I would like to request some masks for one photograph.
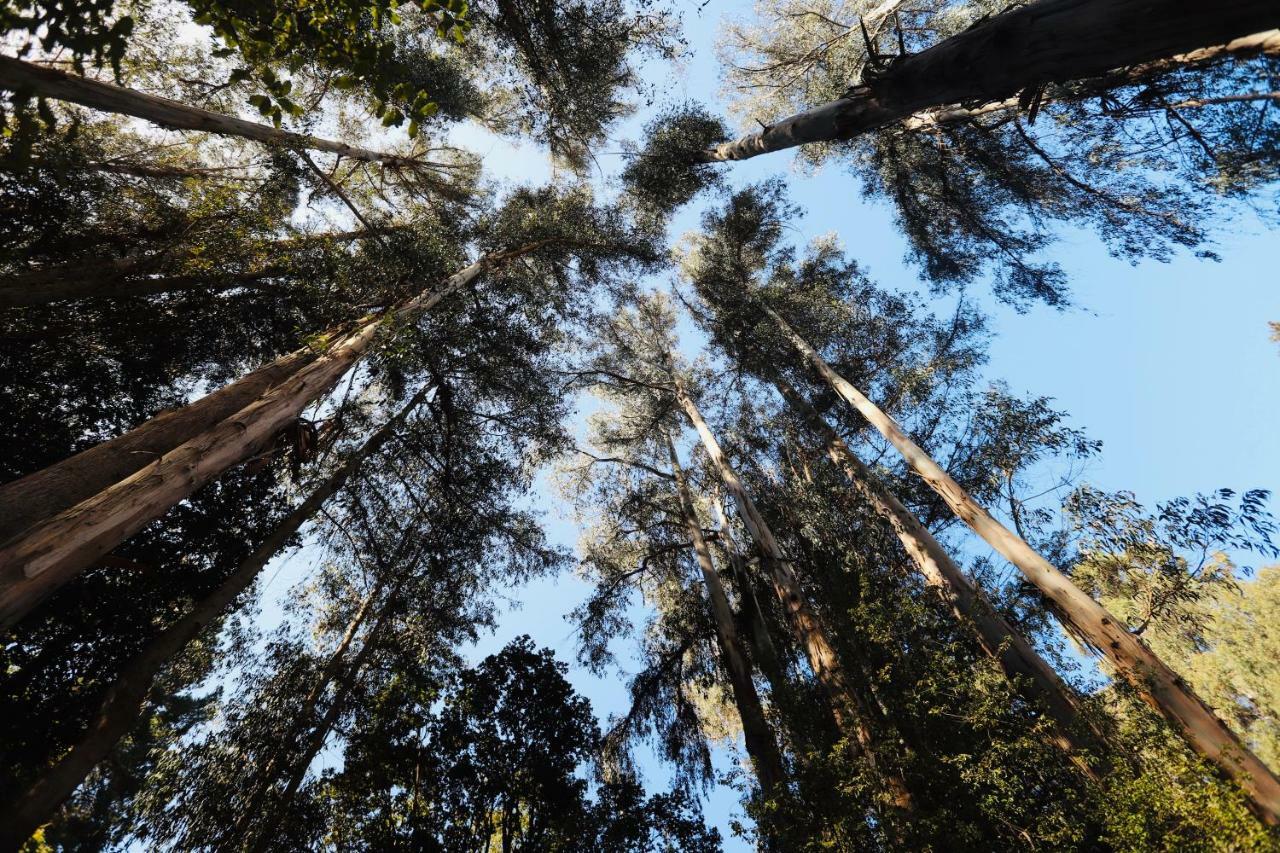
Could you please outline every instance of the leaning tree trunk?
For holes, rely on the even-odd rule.
[[[1227,0],[1214,4],[1184,0],[1036,0],[992,17],[917,54],[895,60],[887,70],[854,87],[839,100],[787,117],[753,134],[714,147],[703,154],[707,161],[740,160],[809,143],[850,139],[909,117],[920,110],[954,104],[997,101],[1050,84],[1095,77],[1122,67],[1149,62],[1271,30],[1280,25],[1280,5],[1273,0]]]
[[[895,808],[908,815],[915,811],[914,800],[902,776],[878,759],[877,744],[869,726],[871,715],[863,699],[850,683],[823,626],[807,602],[805,594],[790,563],[744,485],[729,463],[681,379],[673,373],[677,401],[696,430],[709,457],[720,476],[726,490],[733,498],[745,527],[760,549],[769,569],[775,591],[808,657],[813,672],[831,698],[833,717],[841,731],[853,736],[864,757],[885,782]]]
[[[923,524],[898,499],[880,483],[827,422],[812,408],[786,380],[778,376],[774,381],[781,394],[823,440],[831,460],[844,473],[854,488],[892,529],[926,582],[940,593],[960,622],[973,625],[983,651],[996,660],[1014,683],[1028,686],[1031,699],[1049,712],[1057,725],[1054,739],[1091,778],[1096,775],[1082,757],[1089,747],[1104,743],[1098,732],[1090,742],[1077,742],[1076,732],[1081,723],[1077,696],[1021,634],[1009,624],[980,589],[974,586]]]
[[[140,276],[158,272],[168,265],[185,261],[195,256],[195,250],[188,248],[180,250],[170,249],[139,256],[132,255],[91,264],[80,263],[45,267],[0,278],[0,310],[35,306],[59,301],[92,298],[116,298],[154,294],[179,290],[206,289],[212,291],[247,285],[263,279],[287,274],[286,268],[277,266],[263,270],[219,275],[215,272],[200,274],[168,274],[145,279]],[[328,240],[348,242],[375,235],[376,231],[362,229],[266,242],[262,247],[273,254]]]
[[[255,401],[135,471],[131,475],[54,516],[33,525],[0,547],[0,626],[11,626],[53,591],[74,578],[122,542],[230,468],[246,460],[297,419],[304,408],[324,396],[371,347],[385,324],[409,321],[468,283],[494,264],[532,252],[549,241],[540,241],[509,252],[487,256],[456,273],[437,290],[424,292],[358,324],[355,329],[339,336],[324,351]]]
[[[303,134],[296,133],[183,104],[175,101],[8,57],[0,57],[0,89],[75,103],[93,109],[140,118],[162,127],[240,137],[268,144],[324,151],[366,162],[376,162],[395,167],[419,167],[424,165],[413,158],[364,148]]]
[[[969,526],[1012,564],[1045,595],[1074,631],[1101,652],[1118,676],[1128,681],[1151,707],[1166,717],[1194,750],[1215,764],[1223,773],[1237,781],[1248,795],[1256,814],[1269,825],[1280,823],[1280,779],[1256,757],[1188,685],[1121,622],[976,502],[884,412],[833,370],[819,354],[773,308],[763,307],[804,359],[820,374],[835,393],[861,414],[897,449],[909,465],[948,505]]]
[[[780,793],[786,777],[777,743],[769,726],[733,619],[733,613],[723,586],[717,573],[694,506],[687,481],[669,433],[666,438],[680,501],[681,511],[705,585],[715,624],[722,660],[729,677],[734,699],[743,728],[745,746],[753,764],[764,798],[769,801]]]
[[[750,627],[750,639],[755,661],[775,691],[785,691],[787,683],[779,655],[757,597],[755,586],[747,570],[744,557],[739,548],[719,496],[714,495],[712,502],[722,549],[731,568],[734,579],[739,588],[739,596],[744,617]]]
[[[429,386],[416,394],[404,408],[373,434],[297,506],[218,588],[199,601],[194,608],[153,640],[125,668],[109,690],[82,739],[41,775],[25,793],[0,812],[0,850],[17,848],[32,835],[75,790],[97,764],[106,758],[119,740],[135,727],[157,676],[187,645],[222,615],[243,592],[248,589],[269,561],[277,554],[325,502],[357,474],[364,462],[382,447],[429,392]]]
[[[288,276],[290,272],[286,267],[276,266],[254,271],[222,274],[217,273],[168,275],[151,278],[123,278],[115,277],[74,281],[61,281],[40,286],[17,288],[0,287],[0,310],[90,298],[97,299],[120,299],[186,291],[217,292],[244,287],[261,287],[266,280]]]

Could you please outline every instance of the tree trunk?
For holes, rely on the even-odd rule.
[[[240,137],[268,144],[324,151],[361,161],[382,163],[389,166],[413,168],[424,165],[415,159],[292,132],[183,104],[175,101],[8,57],[0,57],[0,89],[75,103],[93,109],[140,118],[162,127]]]
[[[718,576],[694,506],[686,478],[670,435],[666,435],[683,516],[704,581],[716,628],[722,661],[729,678],[736,706],[742,723],[745,745],[754,767],[765,800],[774,799],[781,791],[786,779],[779,749],[766,719],[752,676],[751,668],[744,655],[727,596]]]
[[[137,723],[156,677],[188,644],[219,618],[256,579],[264,567],[333,494],[340,490],[387,441],[430,391],[429,386],[416,394],[411,401],[355,451],[270,533],[266,540],[219,586],[183,617],[157,637],[133,659],[107,693],[85,736],[53,765],[27,791],[0,814],[0,849],[17,848],[37,830],[86,778],[91,771]]]
[[[839,100],[787,117],[756,133],[717,146],[704,153],[707,161],[739,160],[808,143],[849,139],[908,117],[921,110],[953,104],[996,101],[1049,84],[1094,77],[1122,67],[1164,59],[1185,52],[1253,37],[1280,24],[1280,6],[1272,0],[1228,0],[1215,4],[1177,0],[1037,0],[991,17],[917,54],[894,61],[884,72],[853,88]]]
[[[0,487],[0,542],[5,542],[40,521],[58,514],[127,477],[192,438],[206,431],[267,393],[316,357],[314,349],[304,348],[287,354],[186,406],[160,413],[130,431]]]
[[[1078,743],[1074,734],[1079,724],[1078,697],[1020,633],[1015,630],[994,607],[981,589],[974,586],[923,524],[890,492],[879,484],[871,472],[838,435],[784,378],[776,377],[775,384],[788,403],[801,414],[815,433],[822,437],[832,462],[841,469],[857,492],[893,530],[926,582],[940,593],[960,622],[972,625],[984,652],[999,662],[1005,672],[1017,685],[1030,687],[1031,700],[1047,710],[1056,722],[1055,740],[1091,778],[1097,776],[1081,756],[1088,746],[1099,746],[1105,742],[1097,731],[1092,742]]]
[[[774,643],[757,597],[755,586],[746,568],[746,564],[724,510],[721,498],[717,495],[711,500],[723,550],[739,590],[742,611],[750,627],[751,646],[756,664],[765,675],[773,690],[780,691],[787,689],[780,656]]]
[[[261,279],[287,274],[285,267],[275,266],[261,271],[220,275],[214,272],[201,275],[171,275],[152,278],[126,278],[153,272],[169,263],[179,263],[195,256],[191,249],[168,249],[145,255],[131,255],[91,264],[69,264],[45,267],[0,278],[0,310],[40,305],[57,301],[90,298],[116,298],[201,288],[220,290],[252,283]],[[377,231],[363,229],[267,242],[262,247],[272,253],[294,249],[326,240],[348,242],[375,235]]]
[[[436,291],[426,291],[358,324],[260,398],[109,487],[50,518],[37,523],[0,547],[0,626],[11,626],[53,591],[75,577],[129,537],[231,467],[247,459],[298,418],[304,407],[321,398],[371,347],[384,325],[408,320],[436,305],[441,299],[464,286],[494,264],[531,252],[549,241],[540,241],[510,252],[487,256],[454,274]]]
[[[0,310],[41,305],[56,302],[89,298],[100,299],[117,299],[191,290],[215,292],[242,287],[258,287],[265,280],[290,275],[287,267],[275,266],[260,270],[234,273],[182,274],[144,278],[122,279],[121,274],[108,274],[71,281],[63,280],[39,286],[10,287],[0,283]]]
[[[821,357],[780,315],[767,306],[763,307],[802,356],[846,403],[859,412],[895,447],[911,467],[965,523],[1011,563],[1048,598],[1075,631],[1102,654],[1118,676],[1128,681],[1151,707],[1166,717],[1193,749],[1242,786],[1259,817],[1271,826],[1280,823],[1280,781],[1235,735],[1174,671],[1155,655],[1115,617],[972,499],[947,473],[904,433],[897,423],[837,373]]]
[[[868,762],[884,781],[895,808],[909,815],[915,809],[914,802],[903,777],[877,760],[877,746],[868,724],[870,716],[863,699],[851,686],[822,625],[806,600],[803,590],[788,559],[737,474],[729,464],[716,440],[680,378],[673,373],[677,400],[697,432],[728,493],[732,496],[744,525],[763,553],[777,595],[807,655],[815,676],[828,693],[837,727],[844,733],[852,736]]]
[[[322,718],[313,728],[302,751],[289,762],[289,775],[284,789],[276,799],[267,805],[260,828],[250,830],[243,846],[251,853],[261,853],[271,846],[283,818],[315,757],[320,751],[342,711],[371,652],[375,649],[382,631],[388,622],[394,604],[406,577],[402,577],[386,598],[376,620],[367,633],[360,650],[343,671],[339,679],[337,692]],[[263,790],[265,794],[270,788],[274,780],[267,778]],[[300,719],[309,719],[314,708],[313,704]],[[244,813],[251,817],[256,808]]]

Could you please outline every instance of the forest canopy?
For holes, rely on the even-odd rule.
[[[1280,206],[1280,7],[1260,0],[1191,4],[1174,0],[716,0],[692,5],[668,0],[0,0],[0,697],[0,850],[894,851],[899,850],[1280,850],[1280,537],[1269,488],[1276,457],[1244,421],[1274,422],[1274,316],[1256,316]],[[1225,326],[1153,288],[1158,276],[1194,282]],[[1109,294],[1132,306],[1119,336]]]

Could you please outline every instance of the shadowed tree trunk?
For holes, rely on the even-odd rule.
[[[752,676],[751,668],[743,652],[727,596],[718,576],[693,503],[688,484],[669,433],[666,438],[680,501],[681,510],[705,584],[715,624],[722,661],[729,678],[735,703],[742,724],[746,749],[752,761],[764,798],[773,799],[780,793],[785,781],[785,773],[777,743],[766,719]]]
[[[783,119],[755,133],[705,151],[706,161],[740,160],[809,143],[850,139],[908,117],[921,110],[955,104],[997,101],[1050,84],[1095,77],[1126,66],[1146,63],[1264,33],[1280,25],[1280,5],[1272,0],[1227,0],[1214,4],[1177,0],[1036,0],[993,16],[917,54],[897,59],[883,72],[850,89],[841,99]]]
[[[378,162],[392,167],[420,168],[425,164],[415,159],[288,131],[187,105],[175,101],[8,57],[0,57],[0,89],[70,102],[97,110],[136,117],[166,128],[196,131],[245,138],[268,144],[324,151],[365,162]]]
[[[411,401],[355,451],[273,530],[264,542],[218,588],[197,603],[193,609],[157,637],[133,659],[107,693],[85,736],[0,814],[0,849],[17,848],[35,832],[86,778],[91,771],[136,724],[157,676],[189,643],[215,622],[252,583],[270,561],[317,511],[358,472],[365,460],[376,453],[424,400],[430,390],[429,386],[416,394]]]
[[[1271,826],[1280,822],[1280,781],[1241,741],[1189,686],[1124,625],[970,497],[936,462],[908,437],[898,424],[843,378],[772,308],[763,307],[804,359],[842,399],[866,418],[899,452],[915,472],[945,501],[952,511],[1012,564],[1045,595],[1074,631],[1103,655],[1117,675],[1129,682],[1152,708],[1162,714],[1196,751],[1241,785],[1259,817]]]
[[[1077,743],[1074,733],[1080,724],[1077,696],[1030,644],[996,610],[984,593],[973,585],[928,530],[892,493],[885,489],[838,435],[784,378],[777,377],[775,384],[785,399],[808,423],[813,432],[822,437],[831,460],[846,476],[854,488],[892,529],[927,583],[939,592],[959,620],[972,626],[984,651],[1000,663],[1007,675],[1021,687],[1028,686],[1032,700],[1039,703],[1056,721],[1055,740],[1091,777],[1096,775],[1080,755],[1090,746],[1100,746],[1105,742],[1097,732],[1088,743]]]
[[[729,463],[681,379],[672,371],[677,401],[694,427],[728,494],[733,498],[743,523],[763,554],[777,595],[808,658],[815,676],[825,689],[832,703],[832,713],[841,732],[853,737],[865,758],[884,782],[890,794],[893,806],[907,816],[916,809],[913,798],[902,776],[878,759],[875,738],[868,724],[871,716],[864,699],[851,685],[824,628],[808,603],[794,570],[742,482]]]
[[[12,625],[49,594],[85,570],[111,550],[223,472],[251,457],[297,419],[305,407],[323,397],[371,348],[384,326],[408,322],[495,265],[529,253],[550,241],[539,241],[511,251],[487,256],[451,276],[437,289],[424,292],[386,311],[359,321],[353,330],[337,335],[321,352],[255,401],[183,442],[125,478],[49,518],[37,522],[0,547],[0,626]]]

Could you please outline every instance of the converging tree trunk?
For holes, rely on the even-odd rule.
[[[744,654],[726,593],[715,568],[674,443],[668,433],[666,437],[683,517],[705,585],[715,624],[722,661],[729,678],[734,699],[743,728],[745,746],[750,757],[765,799],[771,799],[777,796],[785,782],[785,773],[777,743],[765,717],[749,664]]]
[[[781,661],[758,599],[753,581],[747,570],[746,561],[739,547],[718,493],[711,501],[719,533],[721,547],[730,566],[738,591],[741,610],[750,627],[750,642],[756,663],[775,691],[784,691],[786,682]]]
[[[705,152],[706,161],[740,160],[809,143],[849,139],[909,117],[920,110],[954,104],[995,102],[1049,84],[1094,77],[1122,67],[1148,62],[1262,33],[1280,26],[1280,5],[1271,0],[1228,0],[1215,4],[1170,0],[1035,0],[993,16],[917,54],[897,59],[884,71],[853,87],[839,100],[784,118],[756,133],[717,146]]]
[[[436,290],[424,291],[392,308],[358,322],[353,330],[338,335],[317,355],[250,404],[191,437],[118,482],[19,533],[0,549],[0,625],[12,625],[54,590],[74,578],[122,542],[231,467],[246,460],[298,418],[304,408],[324,396],[371,348],[384,326],[405,322],[434,307],[440,300],[466,285],[491,266],[527,254],[547,243],[542,241],[508,252],[486,256],[450,277]]]
[[[727,493],[732,496],[744,525],[760,549],[767,564],[776,593],[808,658],[815,676],[829,694],[836,723],[842,732],[852,736],[865,757],[884,782],[896,809],[908,815],[915,810],[914,800],[903,777],[879,759],[877,745],[869,724],[871,717],[863,699],[850,683],[823,626],[811,608],[788,559],[737,474],[729,463],[681,379],[672,371],[677,401],[701,439],[704,448],[721,478]]]
[[[1056,722],[1055,740],[1090,776],[1095,774],[1082,756],[1088,746],[1100,747],[1104,742],[1099,734],[1089,743],[1078,743],[1074,734],[1080,724],[1077,696],[1021,634],[1004,619],[981,590],[973,585],[923,524],[890,492],[879,483],[871,472],[831,427],[785,379],[777,377],[774,382],[782,395],[824,442],[830,459],[845,475],[855,490],[892,529],[926,582],[940,593],[960,622],[973,626],[983,650],[1000,663],[1006,674],[1018,684],[1029,686],[1032,699],[1046,710]]]
[[[74,103],[96,110],[137,117],[162,127],[240,137],[268,144],[323,151],[366,162],[376,162],[395,167],[420,168],[426,164],[412,158],[284,130],[195,107],[123,87],[8,57],[0,57],[0,89]]]
[[[803,358],[845,402],[854,408],[896,448],[912,469],[945,501],[954,513],[1012,564],[1049,599],[1073,629],[1104,656],[1117,675],[1130,683],[1151,707],[1163,715],[1196,751],[1241,785],[1260,818],[1271,825],[1280,822],[1280,780],[1250,751],[1184,681],[1111,614],[970,497],[936,462],[908,437],[898,424],[843,378],[772,308],[763,307]]]
[[[157,637],[131,661],[108,692],[83,737],[18,798],[0,812],[0,849],[14,849],[26,841],[58,808],[137,723],[157,677],[184,648],[227,611],[236,599],[251,586],[263,569],[315,513],[357,473],[365,461],[379,451],[431,391],[428,386],[416,394],[396,415],[374,433],[298,505],[219,587],[197,603],[193,609]]]

